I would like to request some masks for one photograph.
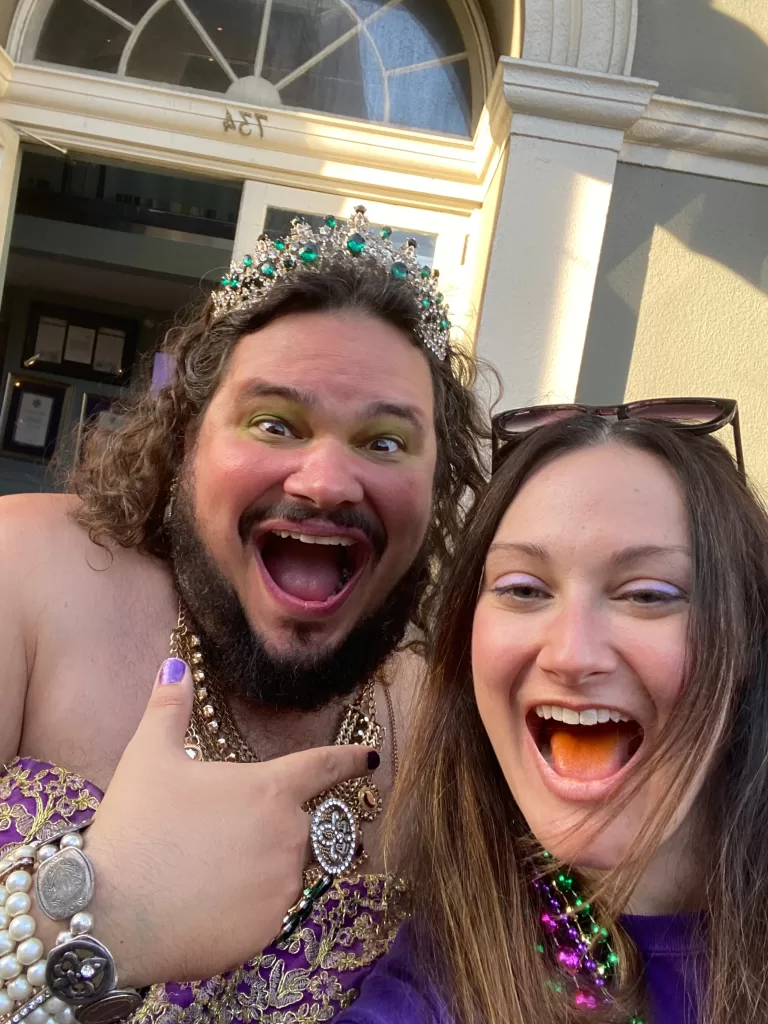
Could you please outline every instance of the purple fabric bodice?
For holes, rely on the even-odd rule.
[[[184,1024],[265,1022],[269,1024],[314,1024],[327,1021],[353,1002],[372,966],[388,950],[397,927],[389,916],[383,924],[385,900],[397,897],[399,886],[379,875],[366,875],[339,880],[315,905],[311,916],[284,951],[269,947],[241,968],[205,981],[155,986],[133,1024]],[[54,765],[28,758],[16,758],[0,770],[0,857],[20,843],[47,838],[63,823],[84,824],[91,819],[101,800],[101,792],[86,780]]]

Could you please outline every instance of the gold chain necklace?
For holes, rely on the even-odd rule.
[[[186,610],[180,605],[177,625],[171,633],[170,654],[186,661],[191,667],[195,690],[193,709],[185,741],[185,750],[191,758],[206,761],[225,761],[254,764],[260,760],[242,736],[233,718],[226,698],[215,681],[207,675],[200,639],[189,626]],[[386,731],[376,720],[375,678],[362,687],[357,698],[347,707],[335,740],[335,745],[360,744],[382,749]],[[374,821],[382,810],[382,799],[378,788],[369,775],[342,783],[311,801],[307,808],[311,812],[324,800],[332,796],[344,800],[359,823]],[[387,705],[392,749],[393,777],[397,776],[399,768],[394,711],[388,682],[381,679]],[[365,858],[364,852],[356,863]]]

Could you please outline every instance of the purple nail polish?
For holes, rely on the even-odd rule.
[[[160,671],[160,676],[159,680],[160,684],[179,684],[183,679],[186,668],[186,664],[183,660],[176,658],[169,658],[163,664]]]
[[[373,750],[368,753],[367,757],[368,769],[372,771],[378,768],[380,764],[380,756],[377,751]]]

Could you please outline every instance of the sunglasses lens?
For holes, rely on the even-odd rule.
[[[523,433],[564,420],[570,419],[582,415],[582,411],[576,407],[556,408],[541,407],[524,410],[514,410],[500,415],[496,421],[496,432],[501,435],[509,436]]]
[[[723,410],[718,402],[703,400],[689,403],[662,403],[645,405],[641,404],[630,406],[627,410],[628,418],[648,420],[657,422],[691,426],[704,426],[718,420],[723,414]]]

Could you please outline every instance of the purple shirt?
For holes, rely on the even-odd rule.
[[[695,991],[696,979],[703,976],[705,949],[699,914],[653,917],[626,916],[621,920],[637,946],[645,966],[645,978],[654,1024],[696,1024]],[[364,983],[359,999],[336,1019],[335,1024],[451,1024],[451,1019],[437,993],[424,987],[423,977],[414,961],[409,939],[409,929],[407,924],[400,932],[390,951],[376,966]]]
[[[649,995],[653,1024],[697,1024],[696,995],[696,984],[704,978],[706,952],[703,914],[681,914],[666,916],[623,916],[622,922],[642,957],[646,990]]]

